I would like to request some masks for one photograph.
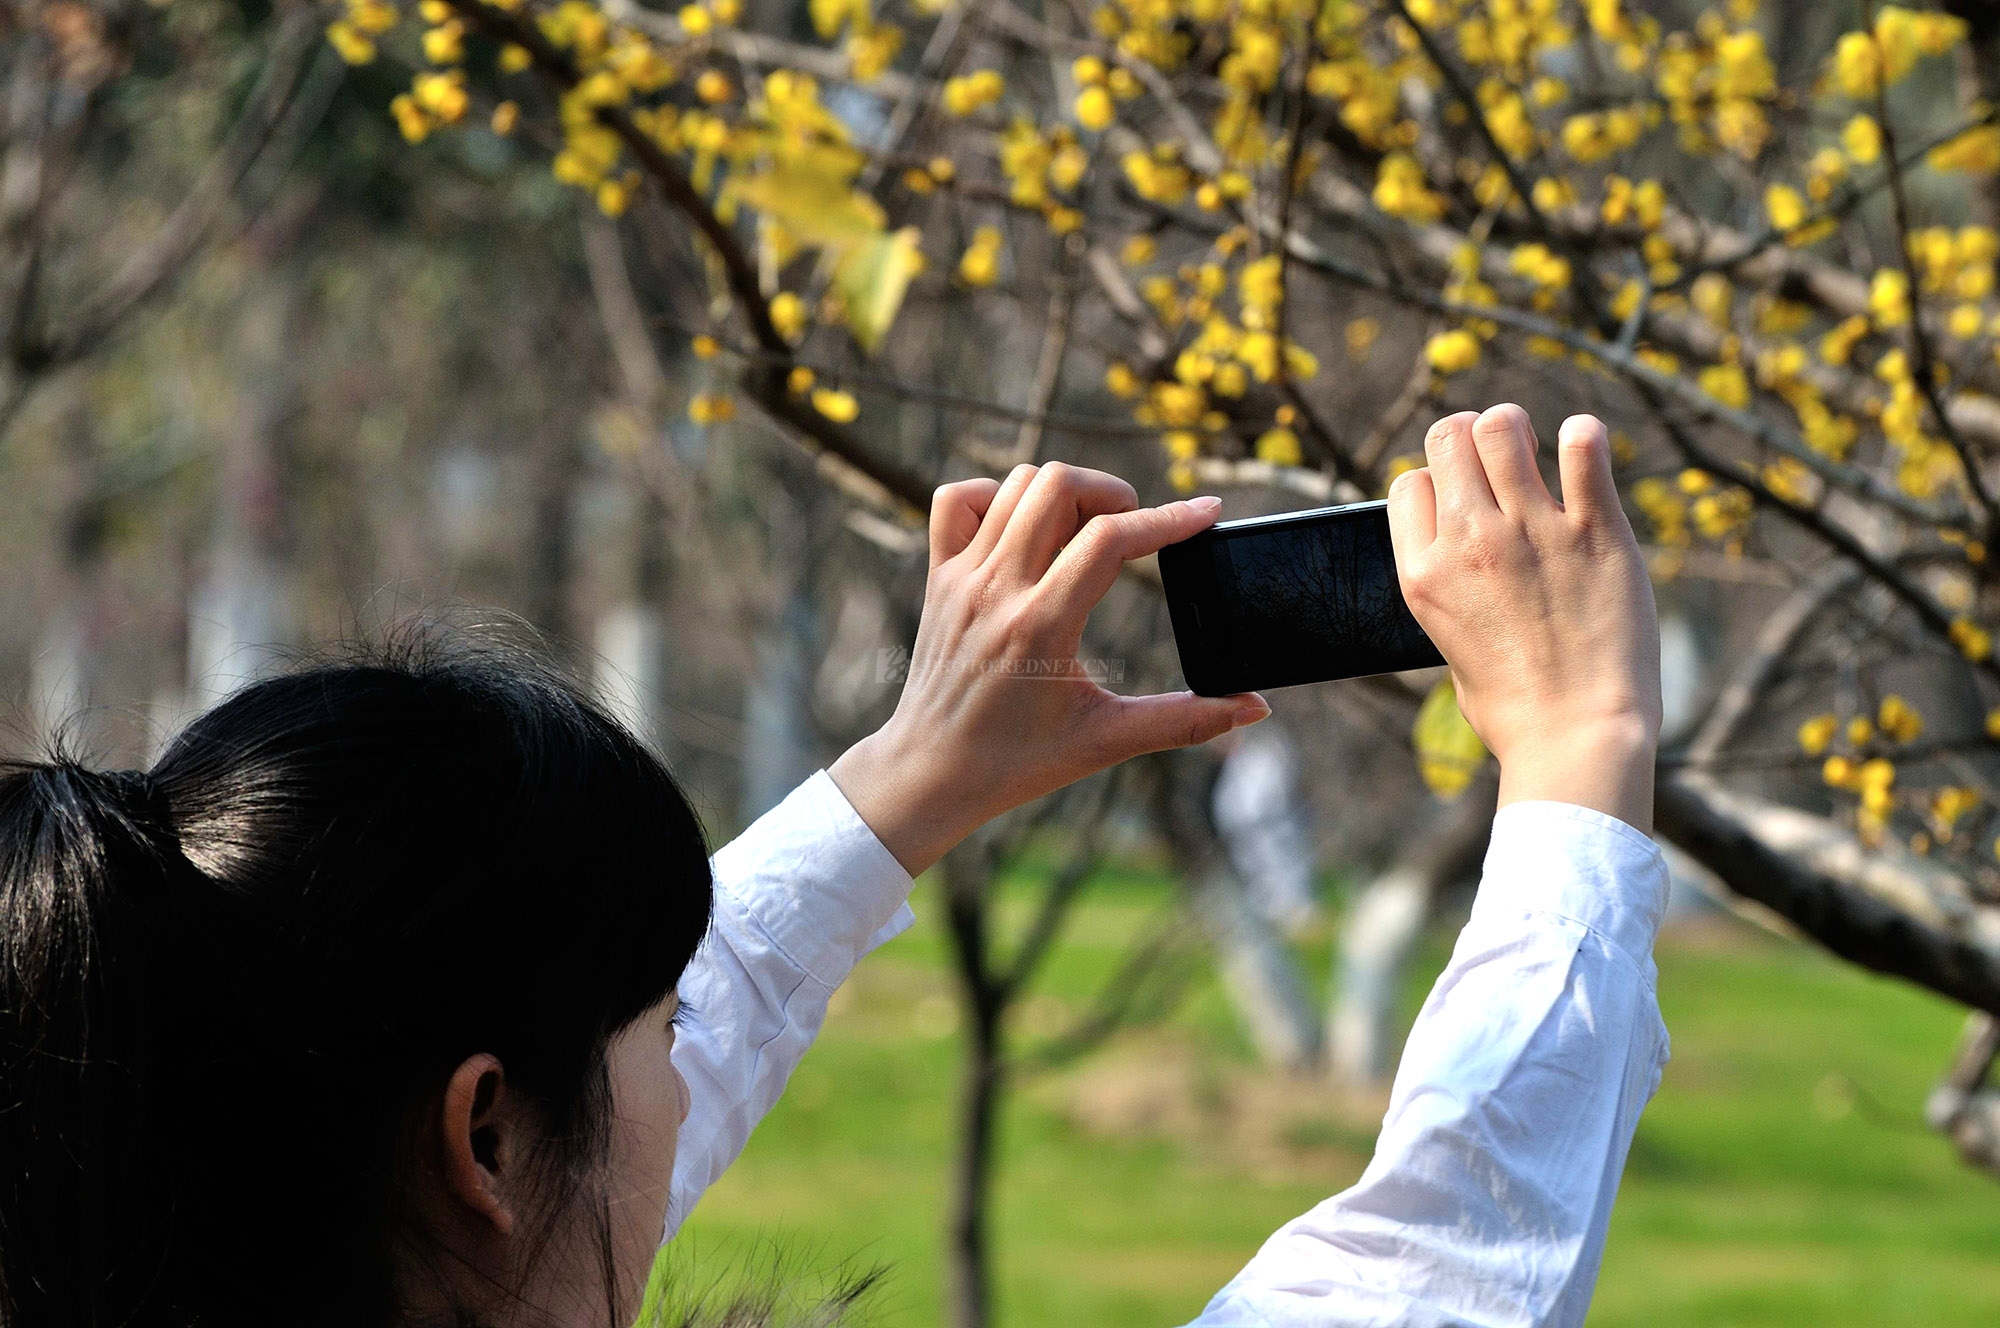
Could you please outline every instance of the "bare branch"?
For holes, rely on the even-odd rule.
[[[184,198],[148,242],[133,252],[76,320],[76,326],[53,335],[34,349],[46,364],[70,363],[90,353],[123,324],[132,311],[172,281],[209,239],[239,185],[275,146],[288,158],[326,109],[322,98],[306,124],[290,118],[308,61],[316,52],[327,71],[338,74],[339,58],[320,43],[321,16],[310,7],[299,7],[278,22],[259,80],[220,148]]]
[[[1782,675],[1782,667],[1800,636],[1829,602],[1844,596],[1861,580],[1864,571],[1854,563],[1840,562],[1828,567],[1799,589],[1762,624],[1748,654],[1724,686],[1687,751],[1688,762],[1699,767],[1713,764],[1750,716],[1769,687]]]

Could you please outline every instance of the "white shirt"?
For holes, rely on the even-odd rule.
[[[1409,1037],[1373,1159],[1356,1185],[1280,1228],[1188,1328],[1409,1328],[1582,1324],[1598,1271],[1613,1197],[1640,1112],[1657,1087],[1669,1046],[1655,1000],[1652,945],[1667,899],[1667,873],[1657,846],[1628,824],[1591,810],[1559,803],[1516,803],[1498,813],[1474,910]],[[671,1239],[700,1195],[738,1155],[821,1027],[829,998],[860,957],[911,925],[910,878],[821,771],[714,857],[715,927],[679,984],[692,1013],[680,1031],[673,1059],[692,1089],[692,1111],[681,1132],[666,1234]]]

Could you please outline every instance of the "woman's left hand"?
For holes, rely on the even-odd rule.
[[[1111,588],[1123,564],[1197,533],[1215,522],[1220,500],[1204,497],[1141,510],[1131,485],[1107,473],[1053,463],[1018,466],[1003,483],[974,478],[938,488],[930,512],[930,568],[923,613],[902,697],[888,724],[838,758],[828,773],[904,868],[917,875],[986,820],[1135,755],[1206,741],[1266,716],[1270,707],[1256,694],[1211,699],[1186,692],[1124,698],[1102,687],[1076,658],[1088,614]]]

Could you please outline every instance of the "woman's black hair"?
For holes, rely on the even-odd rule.
[[[249,686],[192,722],[149,772],[97,773],[66,757],[0,767],[0,1324],[8,1328],[232,1328],[276,1323],[370,1328],[397,1320],[397,1269],[415,1229],[406,1203],[418,1124],[466,1057],[491,1052],[546,1120],[552,1201],[572,1202],[604,1146],[607,1040],[670,994],[709,924],[711,882],[701,825],[661,761],[562,677],[505,647],[441,647],[433,640],[369,662],[316,667]]]

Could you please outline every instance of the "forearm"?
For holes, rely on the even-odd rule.
[[[1581,1324],[1595,1280],[1613,1195],[1640,1111],[1656,1085],[1667,1047],[1654,996],[1650,945],[1665,898],[1665,872],[1656,849],[1626,825],[1613,826],[1589,809],[1521,804],[1499,816],[1479,902],[1410,1036],[1374,1159],[1358,1184],[1281,1229],[1199,1320],[1199,1328],[1316,1328],[1464,1324],[1535,1328]]]

